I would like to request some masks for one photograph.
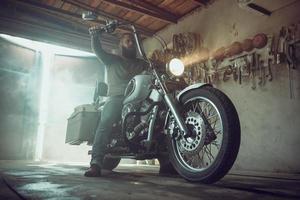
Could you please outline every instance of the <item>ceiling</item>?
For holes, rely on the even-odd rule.
[[[0,32],[32,39],[40,41],[44,41],[85,50],[90,50],[90,39],[88,33],[88,28],[93,25],[105,24],[105,20],[116,19],[122,22],[129,22],[135,25],[137,29],[142,35],[142,37],[150,37],[170,24],[176,24],[182,17],[195,10],[203,7],[206,8],[214,0],[40,0],[0,0]],[[117,30],[114,35],[104,34],[102,40],[104,48],[112,48],[116,47],[118,42],[117,35],[127,31],[129,29],[123,28]],[[86,21],[82,21],[81,14],[85,11],[92,11],[98,16],[96,22]]]

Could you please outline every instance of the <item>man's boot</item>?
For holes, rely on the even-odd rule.
[[[88,170],[84,173],[84,176],[89,177],[100,177],[101,175],[101,169],[98,165],[92,164]]]

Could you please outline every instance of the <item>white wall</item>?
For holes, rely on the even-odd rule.
[[[232,100],[238,111],[241,123],[242,133],[241,148],[233,170],[243,170],[273,172],[287,172],[291,173],[300,172],[300,159],[299,159],[300,147],[300,65],[294,73],[294,86],[295,98],[290,100],[289,95],[288,72],[286,65],[272,65],[274,77],[273,81],[268,83],[263,87],[259,87],[255,90],[251,90],[251,81],[245,81],[240,85],[232,80],[226,82],[222,82],[216,86],[227,94]],[[256,34],[260,32],[277,35],[282,25],[286,26],[292,23],[299,22],[300,18],[300,1],[287,1],[291,4],[272,13],[271,17],[258,15],[242,9],[237,5],[236,0],[217,0],[207,8],[197,11],[184,18],[177,24],[168,26],[158,34],[170,43],[173,34],[184,32],[195,32],[200,33],[204,40],[204,46],[212,50],[214,50],[222,46],[227,46],[235,41],[242,41],[247,38],[251,38]],[[150,52],[159,47],[158,43],[151,39],[145,40],[146,51]],[[272,9],[278,1],[270,1],[266,0],[261,2],[268,3]]]

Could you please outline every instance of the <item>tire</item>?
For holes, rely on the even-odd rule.
[[[187,125],[189,130],[192,130],[192,135],[186,139],[178,137],[177,139],[168,134],[167,144],[170,160],[178,173],[187,180],[192,182],[213,183],[224,177],[231,168],[238,154],[240,143],[240,124],[237,112],[233,104],[225,94],[214,88],[208,86],[189,91],[182,97],[180,103],[182,110],[183,119]],[[168,121],[168,131],[176,130],[176,121],[174,126],[169,126],[172,121],[172,115]],[[207,120],[206,122],[201,115],[201,110]],[[215,114],[209,115],[210,111],[215,111]],[[208,105],[212,105],[210,109],[208,109]],[[206,127],[210,124],[211,129]],[[220,123],[217,126],[218,118]],[[216,127],[221,127],[218,131]],[[215,121],[213,126],[212,119]],[[211,164],[207,162],[211,160]],[[212,155],[216,152],[215,156]]]
[[[121,160],[121,158],[115,158],[105,157],[103,161],[103,169],[110,170],[112,170],[117,167]]]

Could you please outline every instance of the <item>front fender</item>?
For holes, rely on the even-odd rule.
[[[176,99],[179,103],[179,105],[181,101],[181,97],[186,93],[191,90],[194,90],[205,86],[214,87],[211,84],[207,83],[198,83],[188,86],[181,91],[176,95]],[[164,125],[164,130],[166,130],[170,115],[170,109],[167,114],[166,119]]]
[[[197,84],[189,85],[189,86],[185,88],[176,95],[176,100],[179,102],[181,102],[181,97],[186,93],[191,90],[197,89],[202,87],[207,86],[214,87],[211,84],[207,83],[195,83]]]

